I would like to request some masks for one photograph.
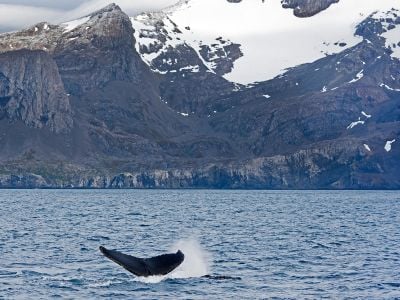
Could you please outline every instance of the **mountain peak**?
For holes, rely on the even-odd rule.
[[[90,16],[101,15],[99,14],[114,12],[118,12],[123,13],[122,9],[116,4],[114,3],[112,3],[108,5],[88,15]]]

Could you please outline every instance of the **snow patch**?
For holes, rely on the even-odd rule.
[[[351,129],[358,125],[364,125],[365,123],[365,121],[364,121],[358,120],[360,121],[352,122],[347,128],[347,129]]]
[[[168,71],[161,71],[157,69],[153,69],[154,72],[164,75],[168,73]]]
[[[234,86],[235,86],[233,90],[231,91],[236,92],[241,90],[241,86],[239,84],[235,83]]]
[[[371,152],[371,151],[370,147],[366,144],[363,145],[366,150],[370,152]]]
[[[75,20],[70,21],[62,24],[65,28],[64,27],[64,32],[69,32],[80,26],[90,20],[90,16],[89,16]]]
[[[372,115],[367,114],[367,113],[363,111],[360,113],[368,119],[372,117]]]
[[[181,71],[185,71],[183,70],[190,71],[193,73],[196,73],[200,71],[200,69],[199,65],[194,65],[196,66],[188,65],[190,66],[183,67],[178,70]]]
[[[400,89],[396,89],[389,86],[383,83],[382,84],[381,82],[380,87],[383,87],[391,91],[393,91],[400,92]]]
[[[349,81],[349,83],[353,83],[358,81],[364,77],[364,70],[361,70],[360,72],[356,74],[356,78],[352,79],[354,80]]]
[[[387,141],[384,148],[386,151],[386,152],[390,152],[392,149],[392,144],[397,140],[395,139],[394,139],[390,141]]]
[[[347,128],[347,129],[351,129],[357,126],[358,125],[363,125],[367,122],[365,120],[361,120],[361,116],[360,118],[359,116],[358,121],[352,122]],[[363,116],[367,119],[371,118],[373,116],[368,114],[367,113],[363,111],[361,112],[362,116]]]

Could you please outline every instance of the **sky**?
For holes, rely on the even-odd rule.
[[[40,22],[45,21],[52,23],[60,23],[66,21],[75,19],[97,10],[113,2],[119,5],[128,15],[132,16],[142,12],[158,10],[176,3],[178,0],[0,0],[0,32],[16,30],[25,28]]]

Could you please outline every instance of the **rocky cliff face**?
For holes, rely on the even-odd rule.
[[[0,92],[0,114],[1,118],[6,118],[11,121],[22,121],[27,125],[32,127],[39,128],[46,126],[57,133],[70,130],[73,124],[69,100],[59,73],[57,65],[48,54],[43,51],[38,51],[21,50],[17,51],[0,54],[0,79],[1,83]]]
[[[273,188],[277,189],[352,188],[400,188],[399,138],[400,134],[400,64],[396,32],[400,28],[397,9],[370,15],[354,29],[360,42],[348,47],[337,45],[342,50],[306,64],[294,66],[273,79],[246,85],[235,84],[224,77],[245,54],[243,46],[223,36],[203,41],[192,38],[193,30],[174,23],[169,11],[143,15],[130,19],[114,4],[83,18],[59,26],[42,23],[20,32],[0,36],[0,166],[0,187],[158,188]],[[285,6],[299,10],[298,15],[305,17],[326,8],[335,1],[285,1]]]

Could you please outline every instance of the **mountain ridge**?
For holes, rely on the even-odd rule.
[[[397,139],[400,133],[400,77],[395,38],[388,36],[397,29],[398,10],[367,16],[356,29],[362,41],[352,46],[333,45],[342,51],[327,54],[315,61],[293,66],[274,78],[246,85],[231,82],[224,77],[247,52],[242,50],[243,44],[219,35],[210,42],[180,41],[180,32],[186,31],[185,36],[195,30],[175,23],[173,14],[146,14],[130,19],[117,5],[110,5],[83,18],[58,25],[40,23],[24,31],[0,35],[0,112],[12,86],[22,86],[29,91],[36,91],[45,79],[21,82],[4,71],[26,55],[44,56],[53,67],[62,98],[59,111],[63,121],[37,124],[5,114],[0,114],[0,187],[136,188],[256,188],[293,189],[399,188],[400,183]],[[58,103],[51,94],[46,101],[52,105]],[[41,110],[31,120],[41,120]],[[184,9],[188,1],[181,1],[178,7]],[[31,97],[31,103],[40,103],[39,98]],[[231,3],[232,7],[245,4]]]

